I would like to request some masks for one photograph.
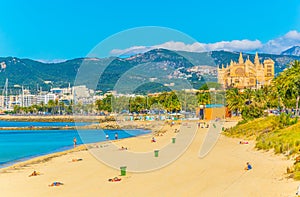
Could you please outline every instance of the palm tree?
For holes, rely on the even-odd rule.
[[[206,90],[202,90],[202,91],[197,93],[196,95],[197,95],[198,104],[211,104],[211,94],[207,91],[209,90],[204,91]]]
[[[54,112],[55,102],[53,100],[49,100],[47,104],[48,111],[51,112],[52,115]]]
[[[278,76],[274,81],[274,85],[276,86],[279,93],[280,97],[283,101],[284,106],[292,108],[291,107],[295,106],[296,110],[296,114],[298,114],[299,103],[300,97],[300,62],[296,60],[296,61],[291,64],[290,65],[288,69],[287,69]]]
[[[268,86],[264,86],[262,90],[262,94],[263,96],[261,100],[259,101],[264,102],[265,102],[266,108],[270,109],[273,108],[277,108],[281,106],[281,104],[279,94],[275,85],[272,82],[272,84]]]
[[[232,88],[226,91],[226,99],[227,105],[229,110],[237,112],[236,113],[237,116],[239,111],[240,112],[241,112],[245,103],[245,99],[243,94],[241,94],[237,88]]]
[[[254,98],[255,93],[254,92],[254,91],[248,88],[243,91],[243,96],[245,100],[245,104],[249,104],[248,105],[252,103]]]

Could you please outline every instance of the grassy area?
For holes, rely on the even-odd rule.
[[[272,132],[264,133],[261,134],[257,139],[256,148],[266,150],[274,149],[274,151],[277,155],[277,153],[282,153],[287,155],[291,155],[295,153],[299,153],[300,145],[300,123],[297,123],[293,125],[282,129],[278,129]]]
[[[291,171],[292,177],[296,180],[300,180],[300,163],[295,163],[294,165],[294,169]]]
[[[256,140],[256,148],[259,150],[274,150],[274,154],[283,154],[289,158],[298,156],[299,161],[295,163],[291,170],[289,170],[289,174],[296,180],[300,180],[300,156],[299,158],[300,150],[300,123],[297,118],[290,118],[290,115],[284,114],[278,116],[271,116],[257,119],[244,123],[240,123],[236,126],[232,128],[225,130],[224,134],[227,136],[232,137]]]
[[[271,131],[272,131],[278,127],[277,118],[278,117],[272,116],[268,116],[270,117],[263,118],[259,118],[252,121],[247,122],[242,124],[239,124],[232,128],[228,129],[226,129],[224,133],[226,136],[239,138],[250,139],[254,140],[263,133],[267,133]]]

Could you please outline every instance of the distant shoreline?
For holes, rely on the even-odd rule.
[[[1,115],[0,118],[0,120],[13,121],[21,121],[40,122],[95,122],[106,121],[104,120],[109,118],[105,116],[90,116],[68,115]]]

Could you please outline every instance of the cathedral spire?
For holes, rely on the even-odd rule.
[[[256,52],[255,56],[254,63],[256,66],[260,64],[259,61],[258,53]]]
[[[242,55],[242,52],[240,52],[239,60],[239,64],[243,64],[244,62]]]

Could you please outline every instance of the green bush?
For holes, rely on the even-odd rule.
[[[296,171],[295,173],[294,171],[294,179],[296,180],[300,180],[300,171]]]

